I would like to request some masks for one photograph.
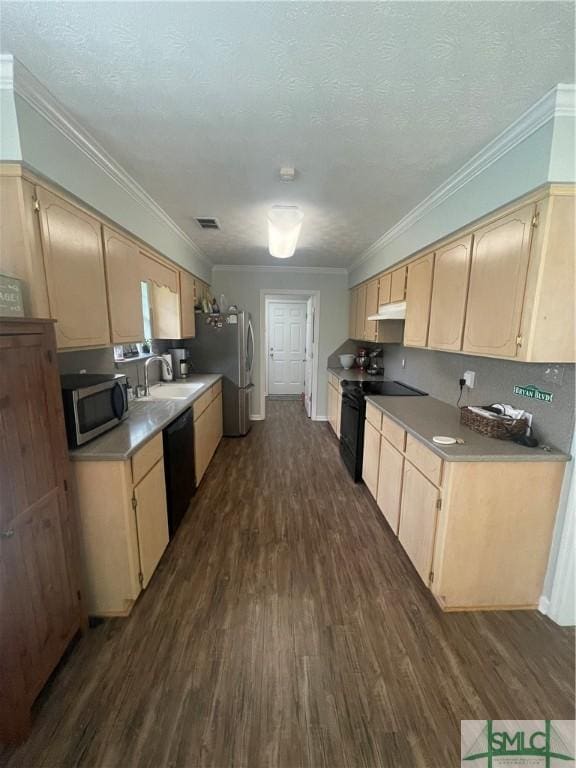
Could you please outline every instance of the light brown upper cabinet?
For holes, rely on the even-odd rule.
[[[429,253],[408,265],[406,300],[406,314],[404,332],[404,342],[405,346],[425,347],[427,343],[430,308],[434,263],[434,253]]]
[[[395,270],[391,274],[390,302],[392,303],[404,301],[406,296],[406,283],[407,267],[405,266]]]
[[[573,187],[552,187],[552,193],[537,203],[536,214],[520,331],[520,346],[517,353],[517,359],[536,362],[576,362],[575,282],[576,222],[576,200]]]
[[[380,278],[379,283],[378,302],[378,306],[390,303],[391,279],[391,273],[387,273]]]
[[[429,347],[439,349],[457,351],[461,349],[465,316],[471,253],[472,249],[472,234],[440,248],[436,253],[435,259],[428,342]]]
[[[364,337],[365,327],[366,309],[367,287],[365,283],[357,287],[356,318],[355,338],[361,341]]]
[[[516,357],[520,339],[520,323],[529,261],[531,235],[536,205],[530,204],[492,222],[474,232],[474,246],[472,256],[463,347],[463,351],[475,354],[483,354],[495,357]]]
[[[180,280],[180,300],[181,322],[181,338],[193,338],[195,335],[195,309],[196,287],[196,281],[190,273],[181,270],[179,274]]]
[[[377,337],[377,321],[372,321],[367,319],[369,315],[377,314],[378,310],[378,285],[379,281],[376,279],[369,282],[366,286],[366,302],[363,339],[371,341],[375,341]]]
[[[56,332],[58,348],[98,347],[111,345],[100,222],[82,210],[38,186],[36,192],[39,208],[42,245],[51,317],[57,319]]]
[[[358,293],[355,288],[348,291],[349,297],[349,336],[352,340],[356,338],[356,317],[357,303]]]
[[[141,263],[141,280],[148,282],[148,290],[153,339],[179,339],[181,333],[179,287],[178,272],[167,264],[141,251],[140,255]]]
[[[139,264],[139,248],[134,242],[110,228],[103,226],[103,236],[111,336],[112,343],[121,344],[143,341],[144,335]]]

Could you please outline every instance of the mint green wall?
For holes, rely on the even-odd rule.
[[[553,136],[548,177],[549,181],[554,182],[572,182],[576,181],[576,121],[573,117],[557,117],[554,123]]]
[[[385,245],[368,260],[350,271],[350,285],[357,284],[486,214],[539,186],[549,180],[551,149],[553,138],[553,122],[549,121],[538,130],[472,179],[454,194],[428,213],[395,239]]]
[[[19,161],[22,159],[17,117],[14,99],[14,95],[12,90],[8,89],[0,89],[0,159],[4,161]]]
[[[16,94],[15,101],[22,151],[22,159],[30,168],[54,182],[153,247],[166,256],[208,282],[211,277],[211,267],[198,258],[187,242],[165,223],[122,188],[105,172],[25,101]]]
[[[214,270],[212,284],[214,295],[219,298],[220,294],[224,293],[229,304],[237,304],[239,308],[251,312],[254,327],[256,352],[254,371],[255,392],[253,399],[253,414],[259,415],[261,367],[260,352],[260,293],[262,289],[271,292],[290,289],[320,291],[320,311],[317,410],[317,418],[326,418],[327,376],[327,366],[328,356],[348,338],[348,301],[347,276],[343,273],[328,273],[280,272],[271,267],[265,271],[222,271]]]

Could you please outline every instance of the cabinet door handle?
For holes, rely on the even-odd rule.
[[[14,529],[7,529],[3,531],[0,531],[0,539],[5,539],[10,538],[15,534]]]

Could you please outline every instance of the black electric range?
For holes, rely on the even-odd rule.
[[[340,453],[345,465],[355,482],[360,482],[362,474],[365,412],[366,408],[365,395],[399,396],[426,396],[427,393],[397,381],[343,381],[342,383],[342,398],[340,436]]]

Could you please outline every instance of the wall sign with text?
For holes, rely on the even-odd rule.
[[[513,388],[513,393],[519,396],[544,402],[552,403],[554,395],[552,393],[541,390],[533,385],[523,386],[515,385]]]

